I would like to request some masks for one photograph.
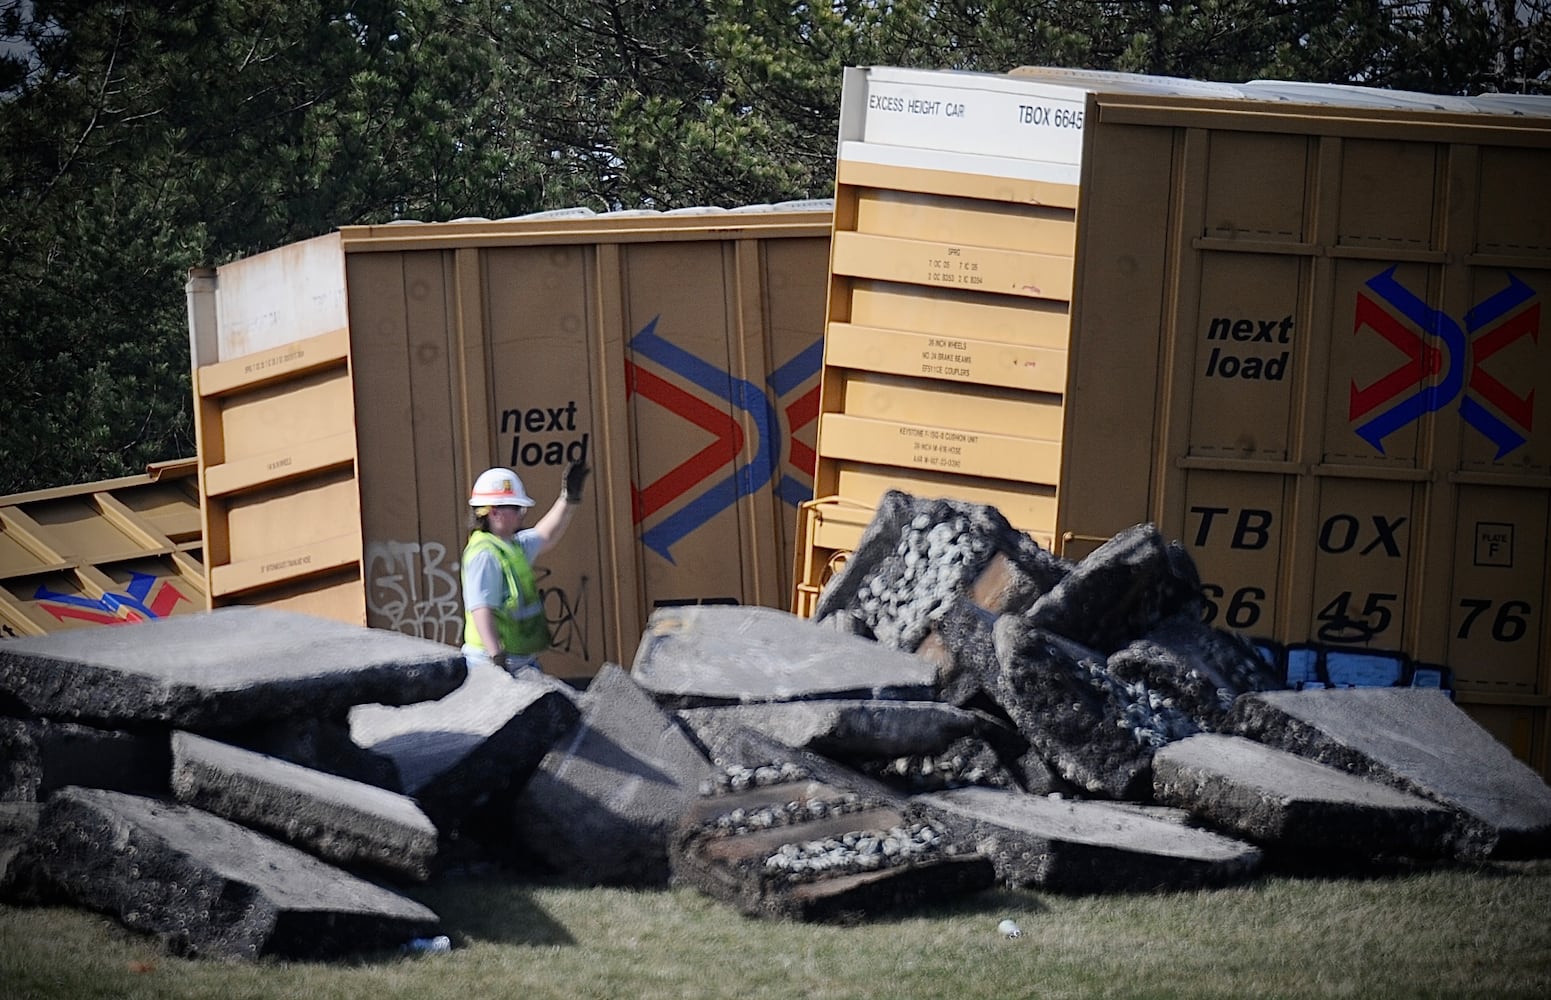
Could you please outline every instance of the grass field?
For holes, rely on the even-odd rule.
[[[757,922],[688,889],[637,891],[575,888],[515,880],[499,875],[445,877],[413,893],[440,913],[455,950],[431,955],[370,954],[331,965],[266,960],[250,964],[184,960],[163,956],[154,940],[125,930],[110,918],[70,909],[0,907],[0,999],[240,998],[473,1000],[477,998],[735,998],[1302,997],[1551,997],[1551,862],[1539,861],[1343,879],[1267,876],[1242,887],[1178,894],[1074,897],[999,889],[853,926]],[[1021,924],[1022,937],[1006,939],[995,928],[1007,916]]]

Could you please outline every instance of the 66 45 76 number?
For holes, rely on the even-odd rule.
[[[1400,600],[1399,594],[1379,592],[1365,594],[1343,591],[1335,595],[1320,608],[1315,617],[1321,623],[1316,633],[1318,639],[1328,642],[1367,642],[1388,630],[1395,621],[1395,608]],[[1529,634],[1532,604],[1521,600],[1495,601],[1491,599],[1466,597],[1459,600],[1459,607],[1465,612],[1455,633],[1458,639],[1468,639],[1485,629],[1492,640],[1507,643],[1518,642]],[[1250,630],[1260,622],[1267,593],[1264,588],[1253,586],[1238,587],[1230,596],[1222,585],[1202,584],[1203,622],[1240,630]]]

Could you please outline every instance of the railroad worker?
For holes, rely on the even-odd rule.
[[[465,610],[463,654],[470,666],[483,661],[503,668],[513,676],[539,669],[538,654],[549,647],[551,639],[533,569],[535,557],[561,540],[581,501],[583,484],[590,470],[580,461],[572,461],[565,471],[560,496],[532,528],[523,528],[524,519],[534,503],[517,474],[507,468],[491,468],[476,478],[469,500],[473,518],[469,539],[462,557],[461,573]]]

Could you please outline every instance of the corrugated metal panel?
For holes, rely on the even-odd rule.
[[[1286,642],[1312,641],[1396,652],[1450,667],[1459,701],[1491,718],[1513,716],[1524,733],[1512,742],[1543,773],[1549,765],[1542,730],[1551,701],[1545,618],[1551,607],[1546,562],[1551,473],[1551,428],[1533,414],[1533,399],[1551,394],[1542,305],[1551,289],[1551,205],[1522,195],[1551,173],[1551,122],[1513,130],[1460,130],[1458,117],[1419,109],[1403,121],[1385,104],[1384,131],[1355,135],[1350,104],[1334,102],[1344,126],[1324,135],[1306,115],[1287,133],[1196,128],[1196,122],[1113,125],[1100,113],[1090,135],[1087,185],[1140,214],[1136,183],[1168,189],[1169,219],[1147,224],[1166,236],[1163,271],[1142,284],[1113,266],[1146,237],[1107,204],[1081,229],[1080,282],[1097,291],[1074,306],[1075,358],[1061,509],[1062,535],[1096,537],[1135,521],[1154,520],[1185,543],[1201,570],[1219,624]],[[1092,458],[1134,436],[1105,406],[1103,392],[1131,397],[1152,426],[1149,460],[1121,473]],[[1092,317],[1088,303],[1123,293],[1142,310],[1123,337]],[[1126,184],[1104,175],[1101,164],[1131,163]],[[1124,363],[1149,358],[1152,372]]]
[[[516,468],[544,510],[557,493],[566,461],[584,457],[594,469],[582,515],[537,568],[557,646],[543,659],[553,674],[587,677],[607,660],[629,663],[646,618],[657,603],[720,601],[780,605],[791,591],[794,505],[810,496],[830,209],[828,202],[675,213],[550,213],[507,220],[350,227],[331,237],[238,262],[190,281],[191,318],[246,312],[221,300],[232,276],[240,287],[291,289],[322,309],[293,307],[299,337],[252,355],[195,357],[213,603],[273,603],[456,643],[463,629],[458,565],[467,531],[467,489],[478,471],[497,464]],[[305,258],[309,274],[287,276],[288,262]],[[280,269],[280,277],[242,274]]]
[[[116,624],[204,609],[205,603],[195,459],[152,465],[145,475],[0,497],[0,637],[43,634],[74,628]]]
[[[1551,587],[1546,560],[1551,524],[1551,422],[1534,414],[1534,400],[1551,397],[1551,337],[1541,336],[1551,279],[1551,200],[1539,196],[1551,171],[1551,120],[1495,101],[1296,84],[1221,85],[1032,68],[990,82],[901,70],[851,71],[844,108],[817,492],[836,499],[808,508],[797,606],[835,562],[854,513],[837,503],[873,504],[899,442],[859,442],[853,404],[910,413],[909,425],[988,434],[990,455],[1023,456],[1001,473],[961,449],[959,466],[900,476],[902,488],[1055,514],[1049,530],[1062,554],[1077,558],[1125,527],[1148,520],[1184,542],[1200,566],[1216,622],[1279,643],[1319,642],[1379,650],[1449,667],[1460,701],[1528,734],[1514,745],[1547,771],[1546,719],[1551,707]],[[963,300],[951,328],[925,330],[937,308],[894,308],[887,322],[858,323],[864,279],[906,298],[944,272],[956,286],[966,259],[985,275],[1018,268],[1069,304],[1062,344],[1040,343],[1039,363],[1060,423],[1057,471],[995,437],[1044,426],[1032,383],[1009,377],[1010,355],[977,342],[1005,338],[1012,289],[958,286],[938,296]],[[1039,275],[1037,250],[1001,248],[1010,230],[1032,241],[1046,220],[1016,221],[1049,190],[1064,158],[1077,177],[1064,197],[1075,232],[1066,281]],[[934,407],[911,392],[882,396],[868,365],[900,380],[944,377],[900,368],[907,341],[890,323],[937,339],[960,384]],[[953,203],[933,215],[935,229],[868,245],[871,271],[857,275],[842,247],[872,220],[925,199]],[[1014,418],[985,406],[988,399],[1029,401]],[[873,482],[857,482],[862,455],[872,455]],[[1010,324],[1028,338],[1043,318]],[[914,258],[925,278],[892,262]]]

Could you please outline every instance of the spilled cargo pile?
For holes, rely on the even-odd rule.
[[[396,888],[429,878],[439,851],[440,831],[420,801],[403,794],[396,760],[353,739],[348,716],[354,706],[430,705],[471,685],[460,652],[429,641],[266,609],[235,608],[114,628],[86,629],[0,644],[0,832],[0,892],[11,902],[68,902],[108,913],[134,929],[157,935],[175,954],[250,959],[264,953],[316,958],[399,944],[434,931],[438,916]],[[442,758],[450,769],[470,755],[468,744]],[[493,767],[503,775],[519,773],[515,757]],[[558,733],[530,726],[544,745]],[[543,692],[522,704],[547,704]]]
[[[448,866],[493,862],[589,885],[689,885],[750,916],[807,920],[860,920],[997,884],[1072,893],[1183,889],[1240,882],[1283,860],[1348,870],[1378,861],[1551,856],[1551,789],[1436,689],[1285,690],[1278,672],[1247,642],[1200,624],[1199,585],[1190,559],[1146,525],[1121,533],[1075,566],[1050,555],[988,507],[890,493],[810,621],[770,609],[727,606],[666,607],[653,614],[630,671],[608,664],[580,695],[554,682],[468,669],[448,646],[255,608],[1,644],[0,892],[13,903],[59,900],[108,912],[185,954],[249,957],[263,953],[325,955],[393,946],[438,930],[437,917],[400,891]]]

